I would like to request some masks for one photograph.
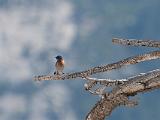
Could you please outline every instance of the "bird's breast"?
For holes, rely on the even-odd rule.
[[[59,60],[57,61],[55,66],[59,68],[60,67],[64,67],[64,60]]]

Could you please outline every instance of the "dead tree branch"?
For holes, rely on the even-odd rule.
[[[118,79],[114,80],[110,79],[100,79],[88,77],[83,78],[89,81],[96,82],[96,84],[99,83],[100,85],[104,85],[108,87],[115,86],[121,84],[125,84],[123,83],[129,80],[127,79]]]
[[[143,40],[129,39],[114,38],[112,40],[113,43],[125,45],[136,46],[140,46],[153,47],[160,48],[160,41],[148,40]]]
[[[84,79],[88,80],[88,82],[84,84],[85,91],[86,90],[87,90],[92,94],[97,95],[101,95],[103,98],[104,92],[105,94],[105,89],[108,87],[114,87],[118,85],[123,84],[129,80],[127,79],[118,79],[114,80],[108,79],[99,79],[95,78],[85,77]],[[91,89],[94,88],[99,82],[100,87],[97,88],[93,90]]]
[[[104,72],[105,72],[115,69],[121,68],[123,66],[134,64],[145,61],[147,61],[160,58],[160,51],[152,51],[154,52],[150,52],[145,54],[132,57],[130,57],[115,63],[109,64],[103,66],[99,66],[91,68],[85,71],[77,72],[73,73],[69,73],[61,76],[57,75],[49,75],[35,76],[35,78],[34,79],[39,81],[44,80],[59,80],[70,79],[74,79],[78,77],[83,78],[84,76],[88,76],[99,73]]]
[[[160,51],[158,50],[156,51],[151,52],[144,54],[135,56],[124,59],[118,62],[101,66],[94,67],[84,71],[77,72],[64,74],[65,75],[47,75],[35,76],[35,80],[41,81],[46,80],[67,80],[72,79],[77,80],[74,78],[82,78],[87,81],[84,86],[86,90],[90,92],[91,94],[103,96],[101,98],[91,110],[86,117],[86,120],[103,120],[110,115],[113,110],[117,107],[122,105],[129,106],[134,106],[138,104],[138,102],[130,97],[142,92],[148,92],[148,91],[160,88],[160,69],[155,70],[125,79],[120,79],[115,80],[107,79],[100,79],[88,77],[90,76],[97,73],[106,72],[114,69],[118,69],[124,66],[135,64],[141,62],[152,60],[160,58]],[[160,42],[151,40],[143,40],[125,39],[113,38],[111,42],[124,45],[141,46],[152,47],[160,48]],[[111,91],[107,91],[106,87],[111,87]],[[92,90],[97,84],[99,85],[97,89]]]
[[[97,103],[88,114],[86,118],[86,120],[104,120],[106,116],[109,116],[114,109],[119,106],[122,105],[132,106],[137,105],[137,101],[131,99],[130,101],[129,96],[133,96],[137,94],[138,93],[142,92],[146,92],[155,89],[160,88],[160,70],[158,69],[157,69],[144,74],[141,74],[137,76],[130,78],[128,78],[128,81],[123,84],[117,86],[110,92],[106,94],[106,96],[99,101]]]

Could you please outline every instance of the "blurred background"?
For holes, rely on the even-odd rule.
[[[136,0],[132,1],[128,0],[119,1],[113,0],[98,0],[100,1],[84,0],[0,0],[0,120],[83,120],[90,110],[100,98],[98,96],[94,96],[85,91],[83,87],[84,81],[80,80],[72,81],[73,80],[63,81],[48,81],[37,83],[33,81],[33,76],[38,75],[53,74],[54,70],[54,65],[56,61],[54,57],[58,55],[62,55],[66,62],[64,73],[85,70],[90,67],[112,63],[131,56],[155,50],[155,48],[136,47],[116,45],[112,44],[111,39],[115,37],[124,38],[160,40],[160,17],[159,13],[160,7],[160,0]],[[122,120],[160,120],[160,91],[156,90],[149,93],[141,94],[136,97],[140,102],[138,106],[131,108],[121,107],[113,111],[112,115],[108,119],[113,120],[117,119]],[[124,78],[159,68],[160,62],[159,60],[155,60],[128,66],[118,70],[114,70],[110,72],[94,75],[94,77],[101,78],[108,78],[117,79]]]

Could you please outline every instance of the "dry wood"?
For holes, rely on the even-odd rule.
[[[152,51],[154,52],[150,52],[145,54],[132,57],[130,57],[115,63],[109,64],[103,66],[99,66],[91,68],[85,71],[78,72],[65,74],[61,76],[57,75],[49,75],[35,76],[35,80],[41,81],[42,80],[57,80],[72,79],[79,77],[84,78],[82,77],[88,76],[99,73],[109,71],[115,69],[121,68],[123,66],[134,64],[141,62],[155,59],[160,58],[160,51]]]
[[[97,73],[106,72],[114,69],[118,69],[124,66],[134,64],[141,62],[152,60],[160,58],[160,51],[158,50],[156,51],[155,51],[140,55],[127,58],[118,62],[101,66],[94,67],[84,71],[77,72],[64,74],[65,75],[47,75],[35,76],[35,78],[34,79],[39,81],[46,80],[67,80],[72,79],[77,80],[74,78],[84,78],[82,79],[89,81],[84,86],[86,90],[95,95],[104,95],[101,98],[86,116],[86,120],[103,120],[110,115],[113,110],[120,105],[133,106],[137,105],[139,103],[135,100],[130,98],[130,96],[134,96],[139,93],[148,91],[160,88],[160,69],[155,70],[129,78],[120,80],[102,79],[92,78],[88,76],[90,76]],[[124,45],[140,46],[153,47],[160,48],[160,42],[158,41],[149,40],[145,40],[125,39],[113,38],[111,42]],[[98,82],[100,87],[96,89],[93,91],[91,90],[94,86],[98,84]],[[111,91],[105,91],[106,86],[107,87],[112,87]]]
[[[160,48],[160,41],[148,40],[144,40],[130,39],[125,39],[117,38],[113,38],[112,41],[113,43],[125,45],[137,46],[141,46],[152,47]]]
[[[137,94],[138,93],[142,92],[146,92],[155,89],[160,88],[160,70],[158,69],[149,72],[145,74],[141,74],[139,75],[128,79],[128,82],[125,82],[124,84],[116,86],[111,92],[106,94],[105,98],[104,98],[97,102],[97,103],[88,114],[86,118],[86,120],[104,120],[106,116],[109,116],[113,110],[117,107],[121,105],[133,106],[137,104],[137,101],[131,99],[130,101],[129,96],[133,96]]]

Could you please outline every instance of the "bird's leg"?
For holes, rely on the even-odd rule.
[[[54,75],[56,75],[56,71],[55,70]]]
[[[60,75],[58,71],[56,71],[55,70],[54,75]]]

